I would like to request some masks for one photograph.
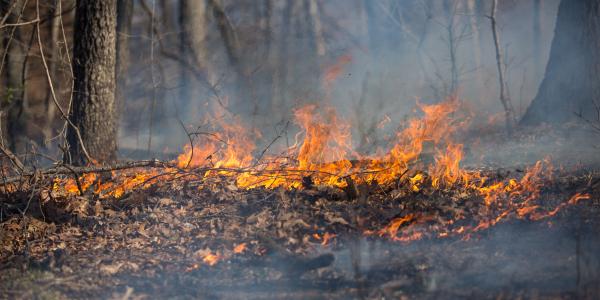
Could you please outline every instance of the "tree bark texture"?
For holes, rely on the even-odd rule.
[[[101,163],[115,160],[117,147],[116,135],[117,131],[115,96],[116,27],[117,19],[117,0],[81,0],[77,1],[75,27],[73,65],[75,81],[72,109],[70,117],[74,125],[80,129],[83,144],[92,158]],[[67,139],[69,143],[69,160],[74,164],[81,165],[87,163],[86,159],[74,128],[69,128]]]
[[[600,79],[600,57],[597,52],[600,47],[600,0],[563,0],[559,6],[554,38],[551,47],[549,60],[546,67],[545,75],[538,92],[521,121],[521,125],[536,125],[542,123],[558,124],[576,120],[580,117],[596,120],[598,114]]]

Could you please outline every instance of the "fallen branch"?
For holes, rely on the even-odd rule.
[[[53,175],[70,175],[74,173],[78,174],[95,173],[105,173],[114,171],[138,168],[144,167],[149,168],[171,168],[176,166],[170,163],[157,160],[146,160],[140,161],[125,162],[112,165],[77,167],[63,164],[44,170],[30,171],[24,170],[21,175],[7,178],[5,182],[7,184],[20,181],[27,178],[32,178],[36,176]]]

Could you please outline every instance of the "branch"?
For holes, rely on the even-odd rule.
[[[141,161],[124,162],[112,165],[77,167],[64,164],[53,167],[48,169],[35,172],[25,172],[18,176],[7,178],[4,184],[7,184],[19,181],[25,178],[30,178],[41,175],[70,175],[74,174],[99,173],[106,173],[114,171],[138,168],[146,167],[149,168],[167,168],[176,167],[173,164],[157,160],[145,160]]]
[[[18,157],[11,152],[10,150],[6,148],[2,145],[0,145],[0,152],[1,152],[8,157],[11,162],[19,171],[19,173],[22,173],[25,169],[25,168],[24,164],[20,161]]]

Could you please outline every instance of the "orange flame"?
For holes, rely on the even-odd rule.
[[[411,119],[396,133],[392,142],[377,155],[369,156],[353,151],[350,123],[338,116],[333,108],[308,105],[294,111],[295,124],[300,128],[294,144],[277,155],[262,153],[258,159],[252,154],[256,148],[253,138],[261,134],[251,131],[237,118],[212,118],[211,123],[217,131],[197,132],[198,137],[192,145],[185,145],[184,152],[173,162],[173,167],[160,170],[137,169],[115,172],[111,181],[101,183],[97,174],[87,174],[75,179],[56,179],[52,191],[56,195],[77,195],[90,189],[101,198],[118,197],[133,189],[143,189],[168,180],[178,180],[182,169],[195,170],[184,174],[203,181],[214,179],[230,179],[236,188],[302,188],[310,184],[344,188],[350,184],[404,184],[409,191],[418,192],[454,188],[482,199],[480,215],[473,224],[455,224],[459,219],[442,220],[438,217],[409,214],[393,220],[384,228],[365,232],[405,242],[420,239],[426,236],[448,237],[458,235],[469,238],[472,233],[488,228],[510,217],[538,220],[556,215],[560,210],[581,200],[590,198],[589,194],[576,194],[569,200],[544,213],[538,200],[544,185],[552,177],[553,167],[548,158],[528,168],[523,176],[493,181],[479,173],[463,169],[460,164],[463,157],[463,145],[453,141],[453,135],[467,124],[468,118],[459,119],[460,102],[453,98],[440,103],[428,105],[417,102],[417,109],[423,113],[421,117]],[[225,256],[210,253],[203,257],[204,264],[213,265]],[[326,246],[336,234],[325,233],[323,237],[313,236]],[[233,248],[233,254],[245,252],[246,244],[242,243]],[[410,170],[417,171],[403,178]],[[227,115],[220,110],[219,115]]]

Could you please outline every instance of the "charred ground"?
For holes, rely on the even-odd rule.
[[[494,215],[483,203],[483,198],[456,187],[441,189],[424,184],[418,192],[412,189],[408,175],[388,185],[360,185],[354,190],[315,185],[298,189],[239,189],[227,178],[214,178],[209,182],[175,180],[145,189],[135,189],[118,198],[100,199],[92,193],[43,198],[43,189],[52,185],[48,182],[3,195],[1,287],[7,298],[54,297],[230,298],[397,298],[468,298],[529,297],[570,298],[597,293],[600,208],[600,173],[581,170],[575,171],[555,171],[545,183],[536,202],[541,211],[551,212],[575,193],[589,193],[592,198],[560,210],[555,216],[534,222],[533,215],[520,215],[513,209],[497,226],[468,233],[455,232],[460,226],[473,227]],[[523,176],[524,170],[483,171],[495,180]],[[412,215],[414,220],[399,225],[396,232],[383,231],[394,221]],[[417,232],[423,235],[415,242],[391,241]],[[446,238],[439,233],[445,231],[451,232]]]

